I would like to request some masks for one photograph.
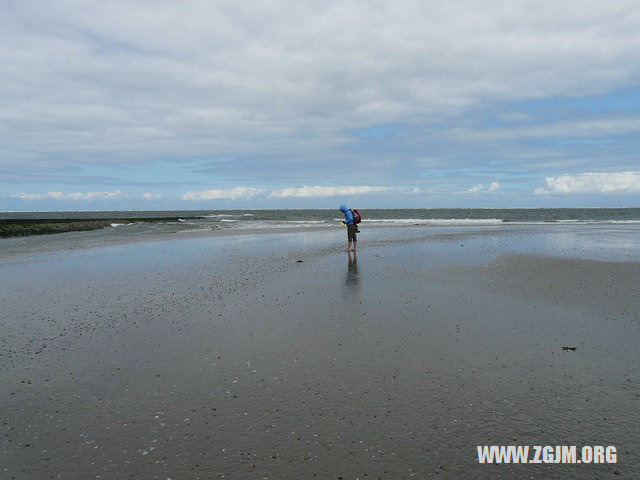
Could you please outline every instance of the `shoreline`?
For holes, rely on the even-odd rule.
[[[344,227],[336,224],[327,226],[236,228],[213,228],[172,231],[148,231],[120,234],[119,228],[134,228],[134,226],[120,227],[113,227],[83,232],[64,232],[54,235],[35,235],[24,237],[12,237],[0,238],[0,261],[10,261],[17,258],[85,250],[93,250],[115,246],[137,245],[147,243],[167,242],[210,238],[268,236],[278,235],[287,236],[293,235],[298,236],[312,235],[321,238],[334,238],[337,245],[341,246]],[[358,237],[364,246],[375,246],[377,242],[370,240],[388,232],[392,237],[397,232],[408,232],[409,237],[399,239],[400,242],[430,240],[437,240],[439,235],[481,235],[516,234],[521,233],[534,234],[538,233],[559,234],[578,231],[593,232],[604,232],[614,230],[631,234],[640,229],[640,225],[619,223],[581,224],[538,223],[522,224],[504,223],[487,225],[381,225],[377,224],[361,226],[362,232]]]
[[[0,238],[25,237],[60,233],[90,231],[104,231],[104,236],[129,235],[142,235],[148,233],[170,233],[204,229],[219,230],[233,229],[245,234],[250,229],[278,231],[282,228],[305,228],[315,226],[330,228],[342,219],[342,214],[333,209],[220,209],[216,210],[150,210],[128,211],[6,212],[0,212]],[[461,208],[361,209],[363,216],[362,228],[393,227],[398,228],[429,226],[564,225],[599,225],[640,224],[640,208],[493,208]],[[130,225],[125,229],[109,232],[110,224],[123,224]]]
[[[79,232],[114,228],[113,224],[126,225],[141,223],[151,223],[173,225],[179,225],[186,220],[200,219],[202,217],[158,217],[122,218],[114,217],[113,218],[75,219],[0,219],[0,238],[26,237],[44,235],[52,235],[60,233]],[[640,221],[633,220],[625,221],[612,220],[606,221],[571,220],[525,221],[514,221],[504,220],[500,222],[476,223],[446,223],[444,218],[442,223],[371,223],[363,222],[361,227],[366,229],[430,227],[435,228],[442,227],[459,228],[551,226],[596,226],[640,225]],[[218,226],[206,228],[196,228],[164,232],[167,236],[173,234],[226,233],[237,234],[297,231],[319,231],[333,229],[341,225],[326,224],[319,226],[307,226],[241,227],[237,228],[231,227],[222,228]],[[158,234],[158,232],[144,232],[150,235]]]

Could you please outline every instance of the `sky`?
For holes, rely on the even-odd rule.
[[[0,211],[163,209],[292,208],[334,208],[342,202],[359,208],[516,207],[640,207],[640,10],[636,1],[338,1],[104,1],[27,0],[0,3]]]

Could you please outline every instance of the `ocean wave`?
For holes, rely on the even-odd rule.
[[[593,220],[595,221],[589,221],[594,223],[613,224],[640,224],[640,220],[605,220],[599,221]]]
[[[495,225],[502,224],[504,220],[495,218],[481,219],[472,219],[468,218],[458,219],[446,219],[442,218],[438,219],[430,219],[411,218],[407,219],[367,219],[362,221],[362,225],[368,224],[391,225]]]
[[[364,219],[360,225],[364,227],[369,225],[382,227],[387,226],[481,226],[517,225],[590,224],[639,224],[640,220],[583,220],[579,219],[517,220],[494,218],[433,218],[429,219],[421,218],[379,218],[377,219]],[[330,220],[296,220],[242,219],[220,218],[215,223],[219,223],[222,228],[245,229],[266,229],[322,227],[332,228],[338,226],[343,219],[339,218],[334,218]]]
[[[587,219],[559,219],[537,220],[512,220],[506,219],[502,221],[505,223],[517,225],[537,225],[560,224],[583,225],[595,225],[618,224],[640,224],[640,220],[609,220],[601,219],[603,220]]]
[[[335,225],[324,220],[258,220],[256,221],[243,221],[243,222],[234,224],[233,227],[250,229],[253,228],[257,229],[262,228],[291,228],[302,227],[325,226],[329,227]]]
[[[412,218],[408,219],[368,219],[362,221],[361,226],[401,226],[424,225],[448,226],[451,225],[498,225],[502,224],[502,219],[427,219]],[[334,218],[333,221],[327,220],[254,220],[238,222],[237,220],[221,220],[221,222],[233,223],[227,227],[236,228],[285,228],[308,227],[333,227],[338,226],[342,219]]]

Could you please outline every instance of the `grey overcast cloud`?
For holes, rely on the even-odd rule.
[[[340,198],[353,198],[366,207],[438,207],[637,206],[640,198],[640,10],[634,1],[343,2],[67,1],[28,1],[0,3],[0,101],[0,210],[335,207]]]

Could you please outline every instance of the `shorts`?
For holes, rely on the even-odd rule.
[[[348,240],[349,242],[354,241],[352,242],[357,242],[356,231],[356,227],[353,223],[352,225],[347,225],[347,232]]]

